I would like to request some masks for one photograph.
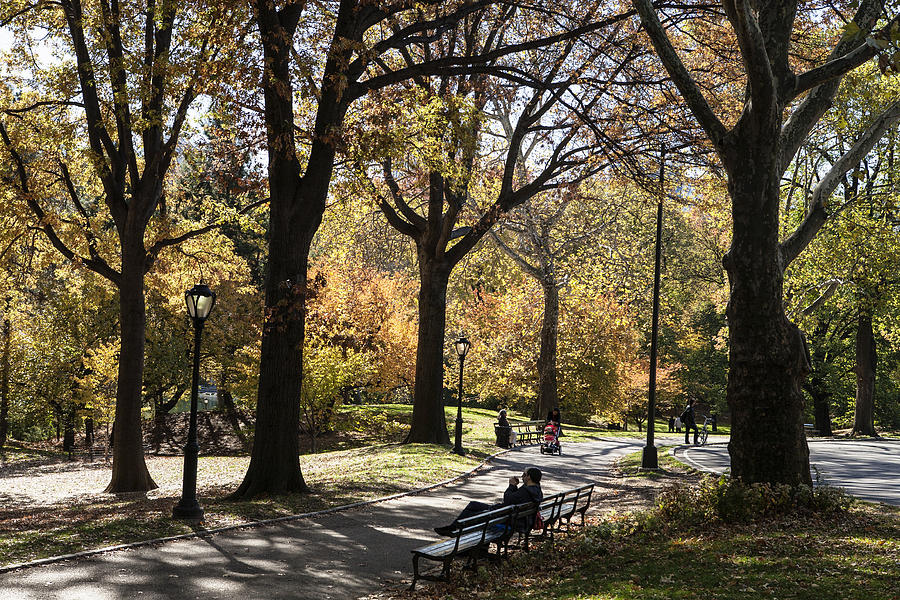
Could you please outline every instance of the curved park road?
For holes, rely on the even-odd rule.
[[[821,482],[845,488],[846,492],[865,500],[900,505],[900,440],[885,439],[881,440],[850,440],[810,439],[808,443],[810,451],[810,460],[813,479],[819,478]],[[675,449],[675,457],[701,470],[720,474],[730,466],[727,444],[719,443],[700,447],[683,446]]]
[[[622,483],[607,476],[611,460],[642,448],[643,442],[631,439],[609,439],[577,444],[563,442],[563,456],[542,456],[537,446],[517,449],[492,459],[486,469],[468,479],[427,492],[321,516],[118,551],[0,574],[0,600],[70,600],[227,598],[245,600],[282,598],[303,599],[349,599],[376,592],[385,584],[411,580],[411,549],[438,540],[431,527],[449,522],[470,498],[493,502],[500,497],[510,475],[519,475],[526,466],[538,466],[544,473],[543,487],[547,495],[589,482],[598,482],[593,502],[601,504],[616,494]]]

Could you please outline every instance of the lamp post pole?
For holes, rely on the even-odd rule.
[[[455,342],[455,347],[459,358],[458,407],[455,428],[455,444],[452,451],[461,456],[465,455],[465,451],[462,447],[462,421],[461,408],[463,393],[463,376],[464,360],[470,346],[469,340],[462,336]]]
[[[202,332],[205,320],[215,302],[215,295],[205,285],[199,284],[185,294],[189,314],[194,325],[194,347],[190,412],[188,436],[184,452],[183,486],[181,499],[173,509],[173,517],[188,520],[203,520],[204,512],[197,499],[196,493],[199,449],[197,430],[197,417],[199,374],[199,361]]]
[[[659,300],[660,286],[661,256],[661,242],[663,211],[665,155],[665,147],[660,148],[659,196],[657,210],[654,283],[653,295],[650,359],[647,434],[647,442],[642,453],[642,469],[658,469],[658,454],[655,444],[654,438],[656,387],[656,372],[657,360]]]

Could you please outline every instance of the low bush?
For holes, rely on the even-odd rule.
[[[717,520],[728,523],[752,522],[762,518],[803,514],[833,514],[846,512],[855,500],[841,489],[823,485],[812,487],[803,485],[797,486],[757,483],[749,484],[723,476],[718,478],[706,477],[696,486],[683,486],[667,488],[658,496],[656,508],[658,515],[664,522],[687,525],[699,522]]]

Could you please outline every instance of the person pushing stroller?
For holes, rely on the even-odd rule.
[[[541,444],[541,453],[557,454],[561,455],[561,446],[559,442],[559,437],[561,433],[560,414],[558,409],[555,408],[549,413],[547,422],[544,428],[544,438]]]
[[[544,437],[541,446],[541,453],[557,454],[561,455],[561,447],[559,441],[559,432],[560,426],[556,423],[551,421],[544,427]]]

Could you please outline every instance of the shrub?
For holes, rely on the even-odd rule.
[[[820,484],[814,488],[805,485],[795,486],[762,483],[748,484],[722,476],[718,478],[706,477],[697,486],[689,487],[682,486],[669,488],[661,493],[657,500],[656,510],[664,522],[686,526],[695,525],[699,522],[718,520],[730,523],[755,521],[759,519],[799,514],[830,514],[846,512],[855,500],[846,494],[843,489]]]

